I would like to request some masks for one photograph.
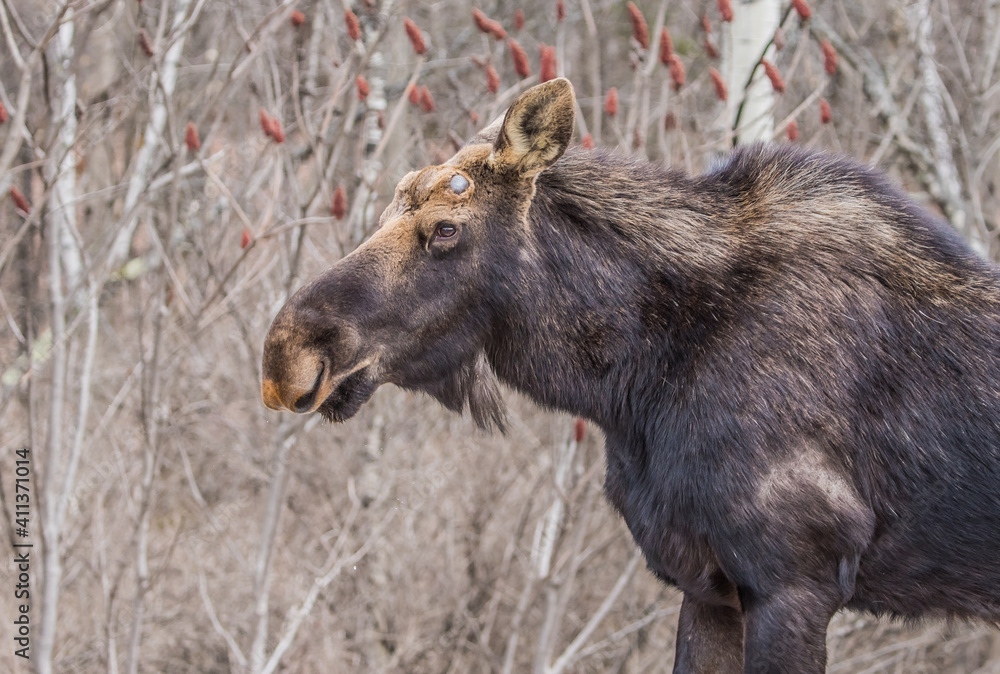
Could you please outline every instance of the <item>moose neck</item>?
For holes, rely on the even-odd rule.
[[[486,351],[498,378],[542,404],[592,419],[610,432],[615,427],[634,426],[647,392],[665,379],[682,379],[715,327],[727,314],[728,261],[733,244],[730,210],[732,196],[711,176],[692,178],[654,164],[603,153],[572,150],[538,178],[529,217],[533,238],[521,250],[516,277],[505,280],[511,301],[493,329]]]

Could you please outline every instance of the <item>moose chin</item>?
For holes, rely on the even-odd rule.
[[[262,396],[267,407],[347,421],[384,382],[430,394],[453,411],[467,408],[479,426],[503,428],[505,412],[500,382],[547,406],[590,419],[604,431],[607,456],[606,495],[629,527],[653,574],[683,590],[674,672],[823,672],[827,623],[844,606],[903,618],[954,617],[1000,622],[1000,272],[878,173],[847,159],[786,147],[751,146],[737,150],[716,168],[698,177],[606,151],[571,147],[575,99],[569,81],[557,79],[527,90],[496,123],[474,136],[451,160],[405,175],[372,238],[293,295],[274,320],[264,344]]]

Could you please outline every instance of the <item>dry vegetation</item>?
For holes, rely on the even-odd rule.
[[[651,45],[643,49],[624,2],[606,0],[524,3],[521,28],[513,1],[486,2],[478,30],[469,0],[415,1],[241,0],[0,0],[0,370],[0,472],[4,549],[0,566],[0,671],[28,671],[13,654],[14,582],[13,472],[16,449],[32,449],[32,663],[39,672],[669,672],[680,594],[657,584],[644,569],[625,527],[602,498],[603,454],[599,432],[568,419],[512,398],[512,427],[507,437],[488,437],[428,399],[385,387],[350,424],[335,426],[267,411],[258,400],[260,346],[269,321],[292,289],[354,247],[372,229],[398,178],[411,168],[442,160],[544,73],[570,76],[580,98],[577,142],[593,142],[698,171],[732,142],[728,115],[741,100],[738,87],[721,103],[709,68],[726,69],[709,51],[727,52],[730,34],[715,0],[641,1]],[[772,109],[776,139],[853,154],[889,171],[922,201],[945,215],[987,255],[998,257],[999,0],[812,0],[810,22],[783,6],[782,50],[770,54],[784,89]],[[830,672],[1000,672],[1000,634],[982,625],[907,625],[841,613],[830,629]],[[667,26],[685,78],[659,61],[662,26]],[[518,74],[510,37],[524,49],[531,75]],[[823,124],[820,100],[828,101],[831,120]]]

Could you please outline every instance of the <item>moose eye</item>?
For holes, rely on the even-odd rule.
[[[454,225],[446,223],[440,223],[435,230],[435,237],[437,238],[446,239],[454,236],[457,232],[457,227]]]

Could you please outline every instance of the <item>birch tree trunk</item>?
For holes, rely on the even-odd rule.
[[[54,103],[53,129],[57,132],[56,141],[49,154],[47,180],[53,186],[49,203],[50,217],[58,236],[60,252],[67,291],[79,288],[83,266],[80,251],[76,241],[76,207],[75,202],[76,180],[74,143],[77,131],[76,106],[77,98],[76,74],[73,70],[74,48],[74,22],[71,9],[65,23],[61,26],[54,42],[54,81],[61,83],[59,97]]]
[[[53,351],[49,426],[45,460],[45,478],[43,486],[44,503],[42,604],[35,667],[40,674],[48,674],[53,671],[52,658],[57,622],[60,583],[62,575],[60,542],[63,520],[60,510],[62,480],[60,470],[63,465],[63,408],[66,392],[66,304],[63,282],[64,274],[68,288],[76,287],[81,277],[82,263],[73,233],[75,229],[75,167],[73,146],[76,134],[76,79],[72,71],[74,26],[73,10],[69,9],[53,42],[53,81],[57,83],[52,108],[51,127],[57,135],[45,169],[47,181],[52,185],[48,207],[49,275],[51,298]]]
[[[192,0],[177,0],[170,34],[173,40],[158,71],[154,71],[150,79],[150,90],[154,102],[149,121],[144,131],[142,144],[137,152],[125,199],[123,213],[124,221],[112,245],[107,262],[109,268],[114,269],[126,261],[138,221],[137,207],[149,184],[151,170],[167,122],[167,106],[175,88],[178,65],[188,32],[181,30]]]
[[[370,51],[366,73],[370,87],[370,93],[365,102],[366,109],[362,134],[365,144],[362,151],[363,157],[360,173],[360,180],[354,199],[350,220],[354,228],[351,236],[353,245],[360,243],[370,231],[377,218],[373,202],[377,196],[373,190],[383,167],[379,150],[383,136],[383,130],[378,126],[379,112],[384,112],[387,107],[385,87],[388,68],[380,39],[386,23],[391,15],[395,3],[391,0],[383,3],[375,20],[377,24],[367,29],[366,33],[370,38],[365,48]]]
[[[977,229],[967,216],[961,181],[955,161],[947,129],[944,99],[945,91],[935,60],[935,48],[932,39],[933,20],[930,0],[918,0],[910,7],[911,35],[918,53],[918,67],[921,89],[920,100],[924,115],[934,161],[934,171],[937,175],[939,197],[944,205],[946,215],[953,225],[979,254],[988,256],[989,246],[982,232]]]
[[[253,579],[255,600],[254,613],[255,620],[254,637],[249,650],[250,655],[246,670],[247,674],[260,674],[267,661],[267,646],[269,634],[270,591],[272,562],[275,542],[283,509],[287,482],[287,457],[296,437],[297,428],[293,428],[293,422],[282,420],[277,430],[274,455],[271,462],[273,470],[270,478],[266,511],[258,546]]]
[[[759,64],[762,58],[770,59],[775,47],[768,45],[780,24],[780,0],[745,0],[733,4],[733,22],[723,26],[724,55],[723,73],[729,93],[726,118],[728,131],[735,134],[735,144],[743,145],[758,141],[767,141],[772,138],[774,130],[774,119],[773,112],[775,97],[773,89]]]

